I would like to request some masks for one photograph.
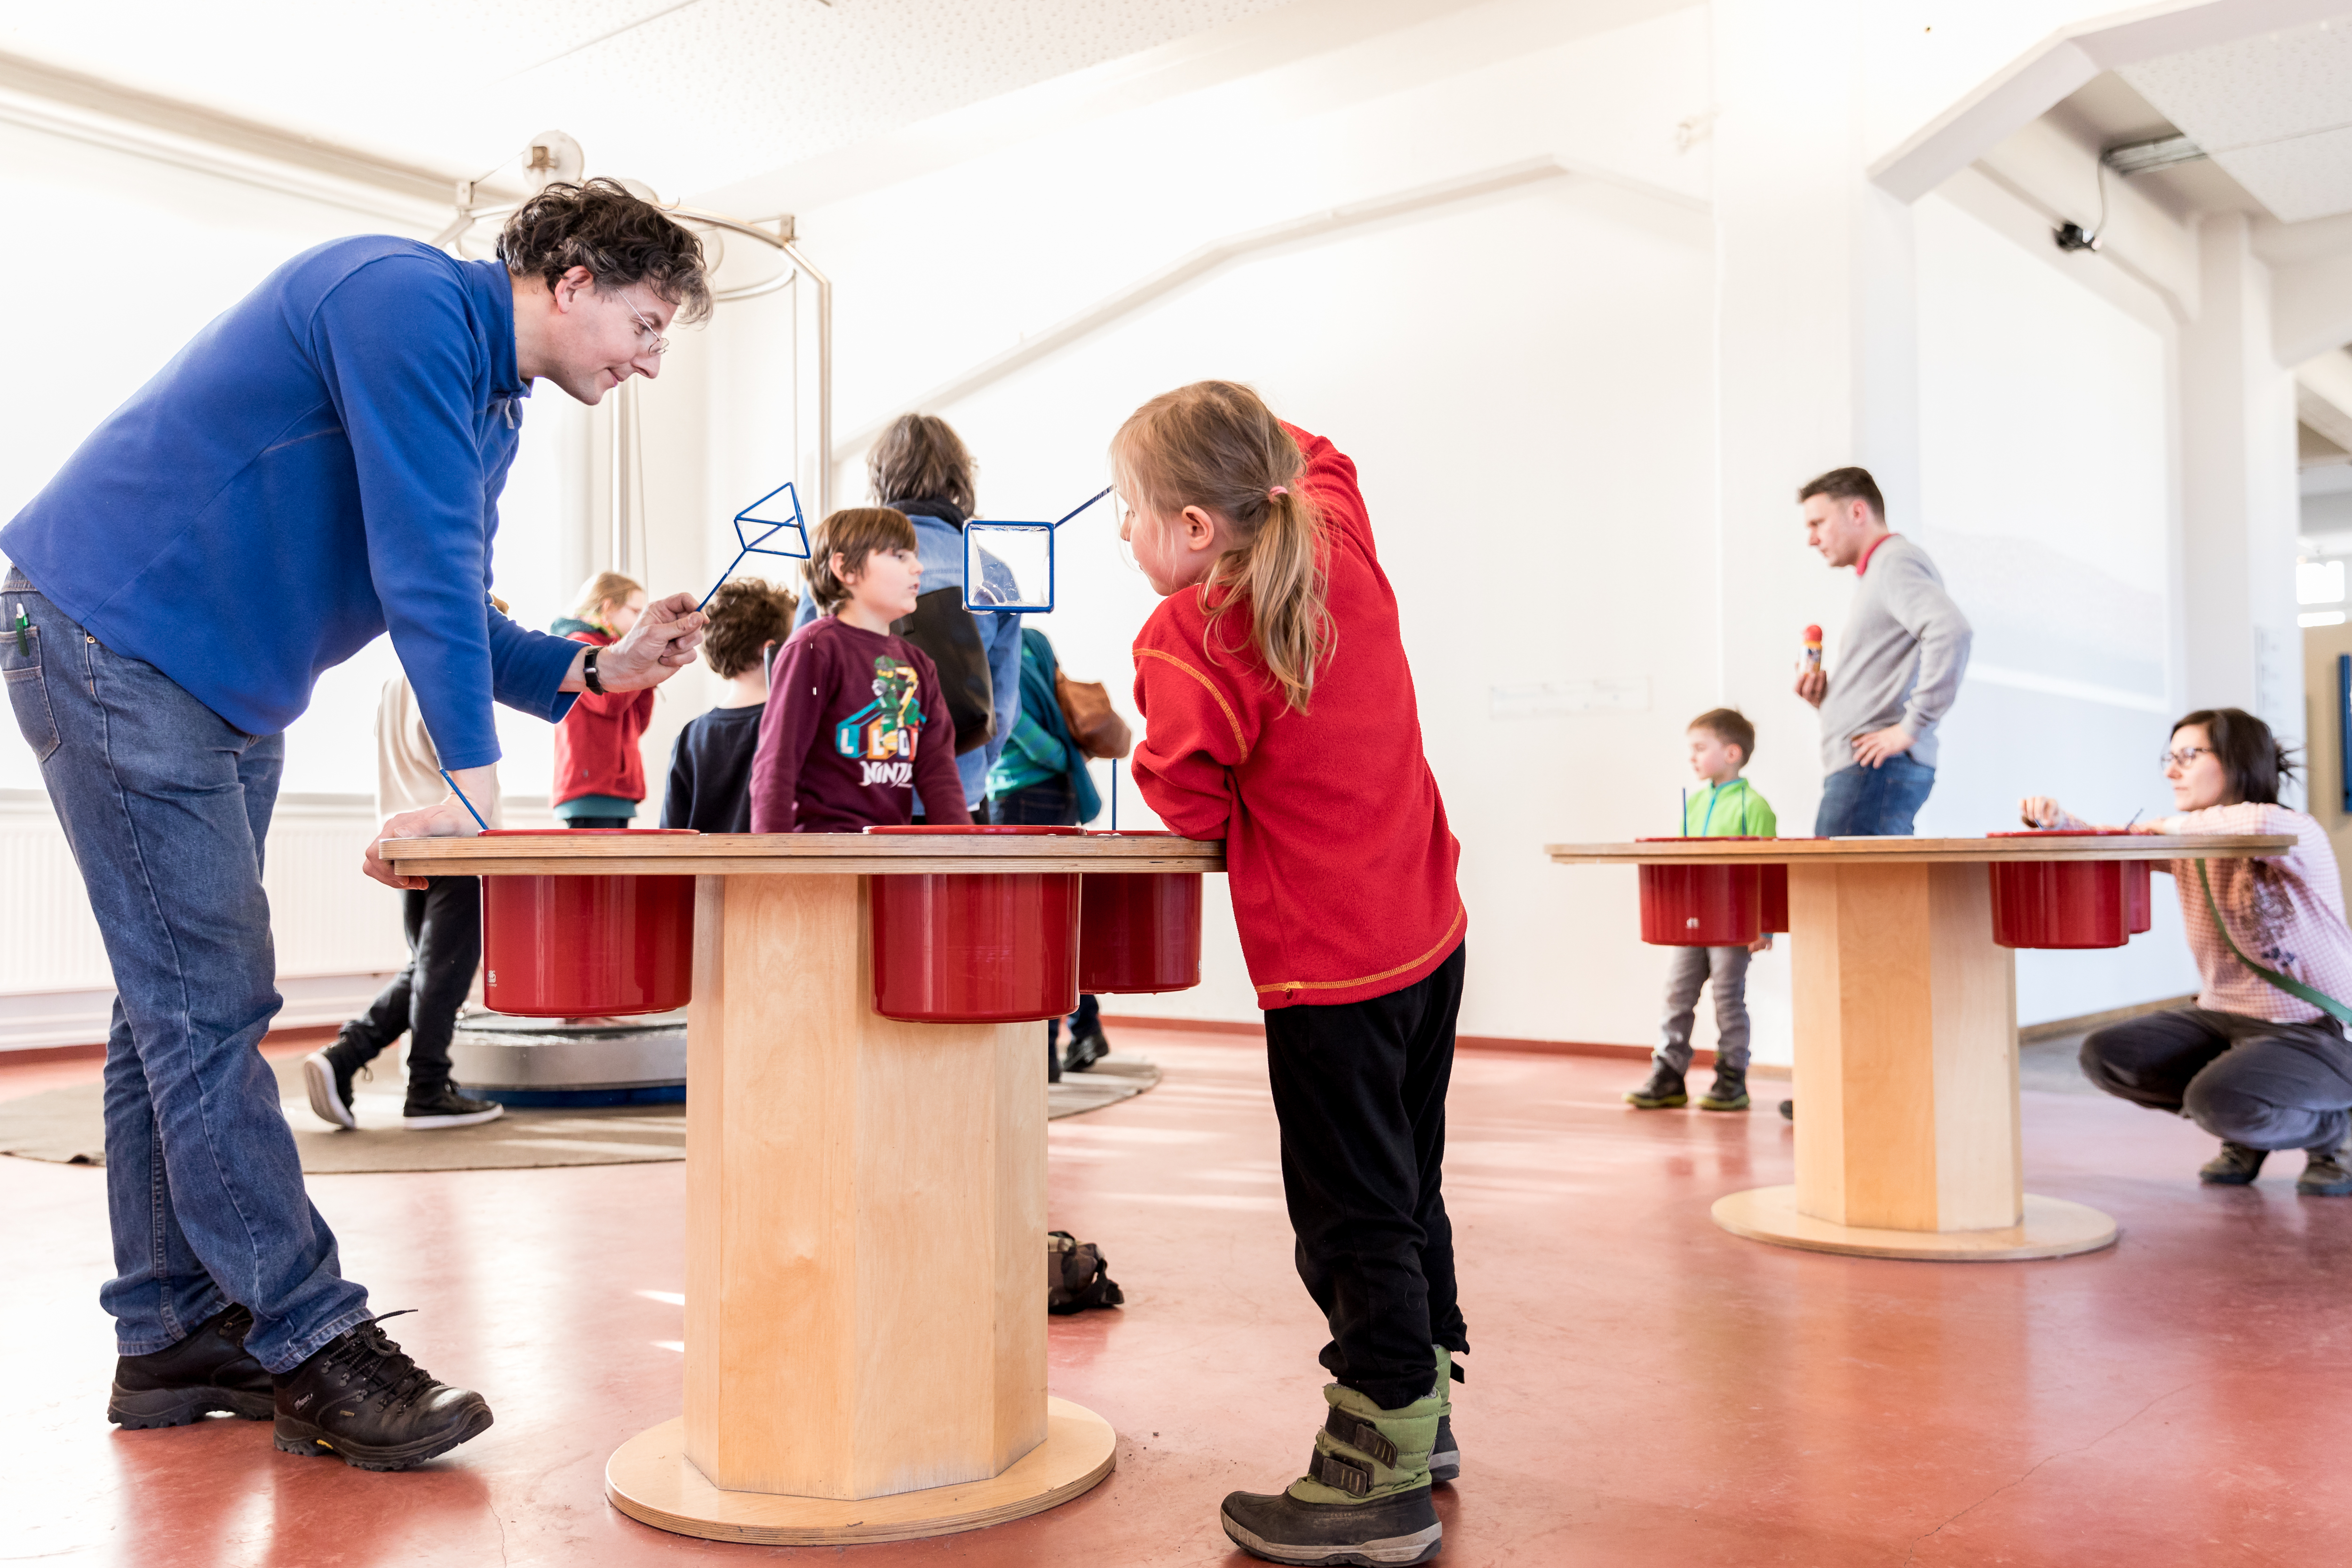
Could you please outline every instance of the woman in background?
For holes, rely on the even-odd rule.
[[[649,724],[655,704],[652,689],[606,693],[598,679],[593,652],[585,667],[586,687],[555,733],[553,798],[555,815],[570,828],[626,828],[647,793],[639,742]],[[572,616],[556,618],[551,632],[601,648],[618,641],[635,626],[646,604],[646,591],[632,578],[615,572],[604,572],[583,584]]]

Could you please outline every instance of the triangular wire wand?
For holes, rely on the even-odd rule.
[[[483,831],[488,831],[487,823],[464,793],[456,784],[448,770],[444,768],[437,770],[453,793]]]
[[[1057,529],[1112,493],[1116,486],[1107,486],[1099,491],[1068,513],[1049,526]]]
[[[737,513],[732,522],[741,549],[696,607],[699,612],[749,554],[756,552],[804,561],[810,558],[811,551],[795,486],[788,480]],[[780,519],[760,517],[760,509],[780,495],[789,498],[791,516]],[[772,548],[768,542],[784,530],[790,530],[800,549],[796,550]],[[755,539],[748,535],[746,524],[765,530]]]
[[[1110,763],[1111,783],[1111,829],[1114,834],[1118,831],[1118,759],[1113,758]]]

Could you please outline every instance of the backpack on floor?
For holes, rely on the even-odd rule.
[[[1095,1244],[1078,1242],[1071,1233],[1052,1230],[1046,1237],[1046,1272],[1049,1314],[1065,1315],[1095,1307],[1112,1307],[1123,1304],[1123,1292],[1107,1273],[1107,1262]]]

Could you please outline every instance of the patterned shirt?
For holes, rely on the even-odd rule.
[[[2347,930],[2341,880],[2329,837],[2311,816],[2275,804],[2241,803],[2161,818],[2150,826],[2166,835],[2293,835],[2298,842],[2287,854],[2271,858],[2218,858],[2205,861],[2213,899],[2239,951],[2251,960],[2338,1000],[2352,1001],[2352,930]],[[2193,859],[2154,862],[2175,878],[2189,942],[2204,983],[2198,1006],[2281,1022],[2305,1022],[2323,1016],[2322,1011],[2276,987],[2236,961],[2214,928]]]

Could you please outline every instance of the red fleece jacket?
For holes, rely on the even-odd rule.
[[[1464,940],[1467,917],[1454,882],[1459,850],[1425,756],[1394,594],[1380,565],[1353,463],[1325,439],[1291,428],[1308,459],[1302,487],[1321,513],[1333,644],[1306,713],[1294,712],[1246,639],[1243,609],[1223,618],[1212,653],[1200,593],[1186,589],[1162,601],[1135,641],[1136,701],[1147,729],[1134,753],[1131,776],[1168,827],[1192,838],[1226,840],[1229,886],[1243,949],[1262,1007],[1351,1003],[1402,990],[1431,973]]]
[[[656,699],[653,688],[621,692],[581,693],[554,736],[554,788],[551,805],[583,795],[595,795],[642,802],[647,794],[639,742],[652,718]],[[616,640],[599,632],[571,633],[572,639],[604,647]]]

